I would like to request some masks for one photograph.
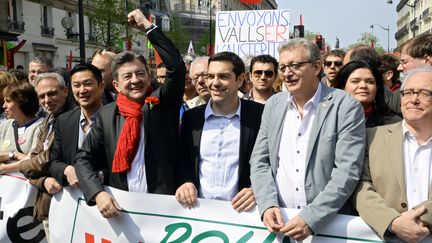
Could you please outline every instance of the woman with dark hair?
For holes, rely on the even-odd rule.
[[[28,83],[23,83],[19,84],[13,84],[6,87],[3,91],[4,100],[3,107],[5,114],[8,119],[0,125],[0,173],[18,171],[19,163],[8,163],[25,159],[32,149],[36,147],[39,130],[39,125],[43,119],[35,116],[39,108],[38,96],[33,86]]]
[[[341,69],[336,78],[336,83],[335,87],[344,90],[358,100],[362,105],[365,113],[366,123],[366,127],[371,127],[394,123],[398,122],[402,119],[391,111],[385,102],[384,95],[384,83],[381,74],[378,69],[371,65],[367,62],[362,60],[356,60],[348,63]]]

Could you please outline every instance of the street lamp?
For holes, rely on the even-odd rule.
[[[370,25],[371,30],[372,28],[372,34],[373,32],[374,25],[376,25],[383,29],[383,30],[387,31],[387,50],[388,54],[390,52],[389,45],[389,24],[386,29],[385,27],[384,27],[379,24],[374,23]]]

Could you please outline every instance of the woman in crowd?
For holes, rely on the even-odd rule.
[[[3,102],[3,89],[7,86],[14,83],[18,83],[18,81],[11,73],[4,71],[0,71],[0,123],[6,120],[7,119],[4,113],[4,109],[2,108]]]
[[[391,111],[386,104],[384,98],[384,83],[381,74],[378,69],[371,65],[367,62],[362,60],[356,60],[348,63],[341,69],[336,78],[336,83],[335,87],[344,90],[351,95],[361,103],[365,112],[366,122],[366,127],[371,127],[394,123],[398,122],[402,119]]]
[[[36,117],[39,106],[37,93],[32,85],[28,83],[15,84],[8,85],[3,91],[4,101],[3,105],[4,113],[8,119],[0,125],[0,173],[18,171],[19,163],[14,162],[24,159],[36,145],[39,131],[39,125],[43,119]]]

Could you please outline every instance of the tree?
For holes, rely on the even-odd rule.
[[[86,12],[86,14],[91,19],[93,26],[94,30],[94,35],[98,37],[98,42],[102,43],[106,47],[110,47],[118,44],[123,42],[126,38],[126,30],[128,30],[130,36],[137,34],[135,29],[124,27],[128,25],[126,16],[128,12],[132,11],[134,7],[133,4],[128,4],[128,9],[126,9],[125,2],[124,0],[95,0],[90,2],[89,11]]]
[[[175,13],[173,13],[171,17],[170,29],[169,31],[165,33],[173,42],[180,51],[180,52],[185,51],[186,53],[189,43],[190,39],[188,34],[186,30],[182,27],[180,22],[181,20],[179,16]]]
[[[380,54],[384,53],[385,51],[381,44],[380,45],[379,40],[376,36],[369,32],[364,32],[362,33],[361,33],[359,38],[358,38],[356,42],[348,46],[348,49],[350,49],[358,45],[366,45],[370,46],[371,44],[371,40],[373,40],[375,50]]]
[[[197,43],[195,52],[199,55],[208,55],[208,51],[207,49],[209,42],[209,29],[207,28],[205,32],[202,35],[200,39]],[[216,22],[212,21],[211,29],[212,33],[212,45],[215,45],[215,34],[216,36],[215,29],[215,23]]]

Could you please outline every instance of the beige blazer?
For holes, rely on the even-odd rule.
[[[384,239],[384,235],[388,227],[394,218],[398,217],[402,213],[408,210],[407,205],[406,188],[405,183],[403,153],[403,138],[402,121],[394,124],[372,128],[367,130],[367,144],[362,178],[354,195],[354,204],[362,219],[370,226]],[[429,211],[421,218],[430,222],[432,208],[432,189],[429,185],[429,199],[424,203]]]

